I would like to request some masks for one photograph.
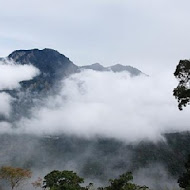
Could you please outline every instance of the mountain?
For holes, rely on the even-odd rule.
[[[14,101],[13,110],[13,114],[11,118],[14,120],[18,119],[22,114],[26,115],[30,115],[29,110],[33,106],[35,102],[43,98],[48,95],[57,93],[60,89],[59,87],[61,82],[63,78],[67,77],[72,74],[80,72],[85,69],[92,69],[98,71],[110,71],[117,72],[128,71],[132,76],[136,76],[143,73],[137,69],[130,66],[115,65],[110,67],[105,67],[97,63],[88,66],[84,66],[80,67],[74,64],[69,58],[55,50],[46,48],[41,50],[37,49],[25,50],[17,50],[13,52],[5,58],[0,58],[0,62],[1,61],[11,60],[20,65],[30,64],[34,66],[40,70],[40,74],[31,80],[25,81],[20,82],[21,86],[21,89],[11,90],[7,91],[10,95],[14,97],[16,101]]]
[[[98,71],[111,71],[116,73],[117,72],[122,72],[126,71],[130,73],[131,76],[137,76],[143,74],[141,71],[136,68],[135,68],[131,66],[125,66],[120,64],[112,65],[114,66],[105,67],[98,63],[96,63],[94,64],[80,67],[80,69],[88,69]]]
[[[52,77],[62,77],[62,75],[67,75],[73,73],[77,71],[78,67],[70,61],[67,57],[55,50],[45,48],[47,49],[40,50],[36,49],[28,50],[17,50],[12,53],[8,56],[8,59],[11,59],[20,64],[31,64],[38,68],[42,74],[46,74],[51,76]]]
[[[64,55],[59,53],[59,52],[52,49],[46,49],[48,48],[41,50],[36,49],[28,50],[17,50],[12,53],[8,56],[8,60],[12,60],[17,63],[22,65],[27,64],[31,64],[40,70],[40,75],[36,77],[32,80],[23,82],[21,83],[23,88],[29,88],[33,90],[42,91],[45,89],[50,89],[56,82],[64,77],[77,72],[78,68],[78,67],[65,56]]]
[[[120,72],[127,71],[133,76],[137,76],[144,73],[141,72],[141,71],[131,66],[124,66],[120,64],[115,64],[117,65],[114,65],[110,67],[107,68],[111,70],[114,72]]]
[[[46,48],[42,50],[37,49],[27,50],[17,50],[11,53],[7,58],[19,64],[31,64],[38,68],[41,72],[41,76],[45,76],[58,77],[68,76],[70,74],[75,73],[82,69],[89,69],[99,71],[108,71],[119,72],[128,71],[132,76],[136,76],[142,74],[142,72],[136,68],[135,68],[131,66],[125,66],[120,64],[112,65],[114,66],[105,67],[98,63],[97,63],[90,65],[82,66],[80,67],[76,65],[71,61],[65,55],[61,54],[58,51],[51,49]]]
[[[25,50],[17,50],[11,53],[6,59],[11,60],[12,60],[18,64],[31,64],[40,70],[40,75],[29,81],[25,81],[21,82],[22,90],[25,89],[30,89],[31,92],[39,93],[43,92],[47,93],[47,90],[52,90],[52,88],[56,85],[58,86],[60,81],[65,77],[69,76],[71,74],[79,72],[85,69],[89,69],[97,71],[106,71],[121,72],[125,71],[129,72],[131,76],[137,76],[144,73],[139,70],[131,66],[124,66],[119,64],[108,67],[105,67],[98,63],[92,64],[93,65],[82,66],[80,67],[74,64],[69,58],[55,50],[46,48],[41,50],[37,49]],[[3,61],[3,58],[0,58],[1,61]]]
[[[93,65],[82,66],[80,67],[74,64],[69,58],[55,50],[46,48],[41,50],[37,49],[25,50],[17,50],[11,53],[7,58],[8,60],[12,60],[17,63],[22,65],[27,64],[31,64],[38,68],[40,71],[40,75],[36,77],[32,80],[23,82],[21,83],[23,88],[29,88],[33,90],[41,91],[49,89],[57,82],[61,79],[70,75],[71,74],[78,72],[85,69],[89,69],[97,71],[106,71],[121,72],[125,71],[129,72],[131,76],[137,76],[144,73],[139,70],[131,66],[124,66],[119,64],[108,67],[105,67],[98,63],[92,64]],[[4,60],[1,57],[0,60]]]
[[[108,71],[108,69],[100,64],[99,63],[95,63],[91,65],[81,66],[80,69],[88,69],[98,71]]]

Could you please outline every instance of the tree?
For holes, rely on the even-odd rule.
[[[139,186],[135,184],[131,183],[131,182],[133,179],[132,173],[131,172],[127,172],[119,176],[119,178],[117,179],[110,180],[111,185],[107,187],[103,188],[98,188],[98,190],[146,190],[149,188],[145,186]]]
[[[186,190],[190,190],[190,156],[189,154],[187,162],[185,164],[185,169],[186,171],[182,174],[183,175],[179,177],[178,182],[180,187],[185,189]]]
[[[178,101],[178,106],[180,110],[182,110],[184,106],[185,108],[190,102],[190,61],[188,60],[180,60],[179,64],[177,65],[176,70],[174,74],[174,75],[179,81],[179,83],[177,87],[173,90],[173,94]]]
[[[4,166],[0,168],[0,179],[6,180],[10,185],[12,190],[20,185],[26,180],[29,178],[31,178],[31,174],[32,174],[30,170],[20,168],[16,168],[9,166]]]
[[[72,171],[61,171],[55,170],[51,172],[44,177],[44,188],[50,188],[50,190],[85,190],[85,188],[80,186],[81,183],[84,183],[84,179],[79,177],[77,174]]]

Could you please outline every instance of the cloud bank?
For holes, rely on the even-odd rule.
[[[61,90],[57,95],[49,97],[45,100],[46,106],[33,108],[33,115],[31,119],[23,118],[16,124],[21,127],[20,132],[36,134],[55,135],[63,133],[69,135],[75,135],[81,137],[91,138],[96,137],[103,137],[114,138],[128,142],[134,142],[142,140],[147,140],[156,141],[162,139],[162,134],[166,132],[189,130],[189,122],[188,120],[190,112],[188,108],[182,112],[178,110],[176,101],[172,95],[172,89],[176,86],[176,82],[173,76],[167,73],[162,75],[150,77],[142,76],[131,78],[128,73],[97,72],[93,71],[83,71],[83,72],[75,74],[64,80],[63,79]]]

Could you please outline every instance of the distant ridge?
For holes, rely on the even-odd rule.
[[[118,72],[122,72],[126,71],[130,73],[131,76],[137,76],[143,74],[145,73],[143,73],[139,70],[138,69],[131,66],[125,66],[120,64],[112,65],[114,66],[105,67],[98,63],[95,63],[95,64],[79,67],[82,69],[89,69],[97,71],[109,71]]]
[[[98,63],[93,63],[95,64],[84,66],[79,67],[82,69],[89,69],[97,71],[107,71],[109,70],[105,67]]]

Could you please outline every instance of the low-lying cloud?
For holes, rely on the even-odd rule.
[[[0,109],[0,115],[1,115],[7,118],[9,117],[11,110],[11,103],[13,99],[9,94],[2,92],[4,93],[0,93],[0,103],[1,101],[0,106],[1,104]]]
[[[31,65],[20,65],[8,60],[2,60],[4,61],[0,61],[0,91],[2,91],[0,94],[0,117],[10,118],[9,117],[12,109],[11,104],[13,102],[14,98],[12,97],[7,93],[3,92],[3,90],[10,90],[15,89],[20,87],[20,86],[19,82],[27,80],[31,80],[34,77],[39,74],[39,70],[33,66]],[[1,122],[1,126],[5,124]],[[8,124],[7,122],[6,125]],[[3,128],[5,127],[0,127]]]
[[[20,87],[19,82],[27,80],[31,80],[34,77],[39,74],[39,70],[33,66],[31,65],[25,65],[15,64],[14,62],[6,61],[4,62],[0,62],[0,73],[1,71],[0,80],[0,90],[5,90],[9,89],[9,90],[13,89],[18,88]]]
[[[16,124],[21,127],[19,132],[48,135],[58,135],[62,133],[70,135],[75,135],[81,137],[92,138],[97,136],[102,137],[114,138],[128,142],[134,142],[142,140],[149,140],[156,141],[161,139],[164,132],[189,130],[189,110],[188,108],[182,112],[178,110],[176,101],[172,95],[172,90],[176,85],[176,81],[172,74],[165,74],[157,76],[148,77],[144,76],[134,77],[131,78],[128,73],[97,72],[88,70],[75,74],[64,80],[63,79],[61,90],[57,95],[46,98],[46,106],[33,108],[33,115],[31,119],[23,118]]]

